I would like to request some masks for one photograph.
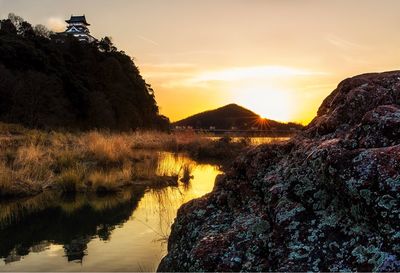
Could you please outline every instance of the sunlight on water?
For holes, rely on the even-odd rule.
[[[244,141],[248,141],[252,144],[250,145],[258,145],[272,143],[277,142],[286,141],[290,139],[290,137],[247,137],[231,137],[232,141],[235,142]],[[206,137],[209,139],[214,140],[218,140],[222,137],[211,136],[213,137]]]
[[[42,195],[22,201],[0,204],[0,255],[2,259],[0,265],[0,271],[155,271],[161,259],[166,253],[168,236],[178,208],[183,204],[193,199],[204,195],[212,190],[216,176],[220,173],[217,167],[205,164],[199,164],[184,156],[167,153],[162,153],[157,166],[157,173],[161,175],[182,174],[183,166],[190,166],[190,173],[193,177],[188,184],[180,183],[178,187],[170,187],[162,189],[152,189],[140,188],[130,189],[113,196],[80,195],[70,198],[62,197],[52,193]]]

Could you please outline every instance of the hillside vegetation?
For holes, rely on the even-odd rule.
[[[166,129],[169,125],[168,119],[160,115],[158,107],[152,90],[142,77],[132,59],[122,51],[118,51],[109,38],[102,39],[98,42],[90,44],[80,42],[72,37],[66,37],[61,40],[59,36],[52,34],[42,26],[33,27],[21,18],[11,14],[8,19],[0,20],[0,121],[12,123],[18,123],[35,128],[49,128],[88,129],[92,128],[118,130],[129,130],[141,128],[152,129]]]
[[[283,123],[272,120],[262,118],[257,114],[245,108],[235,104],[230,104],[220,108],[200,113],[174,123],[175,126],[189,126],[198,129],[208,129],[212,128],[226,130],[232,129],[233,127],[244,130],[256,129],[269,130],[289,130],[290,128],[297,129],[303,128],[302,126],[294,123]]]

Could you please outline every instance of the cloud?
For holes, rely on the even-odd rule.
[[[136,37],[142,40],[155,46],[160,46],[160,44],[153,40],[141,35],[137,35]]]
[[[56,32],[60,32],[64,31],[66,27],[66,23],[65,23],[64,19],[57,17],[51,17],[46,20],[46,26],[51,30]]]
[[[161,79],[171,81],[176,81],[183,78],[190,78],[193,74],[189,72],[173,71],[148,71],[142,70],[144,71],[143,74],[148,78],[156,79],[160,80]]]
[[[169,56],[167,57],[176,56],[180,57],[199,56],[206,56],[221,55],[226,54],[227,51],[213,50],[192,50],[194,51],[190,51],[170,52],[156,53],[148,54],[154,57],[162,57]]]
[[[142,66],[142,72],[146,77],[158,82],[162,86],[166,88],[193,87],[205,88],[210,86],[214,87],[218,85],[235,84],[236,86],[238,82],[246,83],[253,82],[262,82],[269,85],[276,80],[281,81],[286,81],[290,78],[300,77],[321,76],[327,76],[329,73],[313,71],[309,70],[290,67],[265,65],[266,66],[232,67],[218,70],[206,71],[201,71],[197,65],[189,63],[170,63],[168,64],[146,64]]]
[[[191,82],[196,83],[196,82],[219,81],[230,81],[228,82],[246,80],[261,79],[265,79],[277,77],[288,77],[303,76],[307,76],[328,75],[324,72],[318,72],[290,67],[280,66],[274,66],[268,65],[266,66],[240,67],[227,68],[222,70],[212,71],[201,73],[191,79]]]
[[[183,69],[192,68],[196,67],[196,64],[192,63],[145,63],[140,66],[153,69]]]
[[[195,75],[197,67],[196,64],[188,63],[161,63],[157,64],[151,63],[145,63],[140,66],[143,74],[148,78],[165,81],[177,81],[181,82],[191,78]]]
[[[325,37],[325,38],[329,43],[338,48],[345,50],[360,50],[367,49],[367,47],[348,40],[342,38],[335,35],[330,34]]]

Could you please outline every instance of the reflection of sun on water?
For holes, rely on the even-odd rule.
[[[216,167],[206,164],[202,165],[195,162],[186,157],[172,154],[168,153],[167,152],[160,163],[160,168],[165,170],[170,169],[170,174],[174,172],[179,175],[180,179],[182,176],[182,167],[186,165],[190,165],[194,166],[191,172],[193,179],[191,179],[190,184],[186,186],[182,184],[178,187],[171,187],[163,189],[155,189],[149,190],[139,204],[139,209],[144,205],[146,213],[157,214],[160,216],[159,229],[165,235],[169,234],[170,227],[176,215],[177,209],[183,204],[191,200],[202,196],[212,191],[216,176],[221,173]]]
[[[186,157],[163,152],[163,158],[158,166],[158,173],[171,175],[180,171],[184,164],[194,164],[191,174],[194,177],[186,188],[182,183],[179,187],[172,187],[161,189],[149,189],[139,203],[137,208],[134,212],[129,221],[113,232],[111,240],[106,243],[95,240],[90,243],[88,247],[88,255],[84,264],[85,270],[100,268],[104,270],[113,270],[116,263],[129,264],[131,269],[135,271],[151,271],[155,269],[162,257],[166,255],[167,249],[167,240],[170,233],[171,226],[176,216],[177,211],[181,205],[191,200],[202,196],[212,191],[216,176],[221,172],[214,166],[203,164],[199,164]],[[132,253],[132,256],[121,255],[121,253]],[[110,264],[102,261],[110,261],[112,260],[116,261]],[[100,260],[103,264],[97,264]]]

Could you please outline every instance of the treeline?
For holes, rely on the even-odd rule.
[[[64,128],[85,130],[94,128],[116,130],[153,129],[168,129],[170,120],[160,114],[152,88],[146,83],[132,59],[122,51],[118,50],[107,37],[91,44],[80,42],[73,37],[54,34],[41,25],[34,27],[20,17],[10,14],[8,19],[0,20],[0,121],[23,124],[28,127],[50,129]]]

